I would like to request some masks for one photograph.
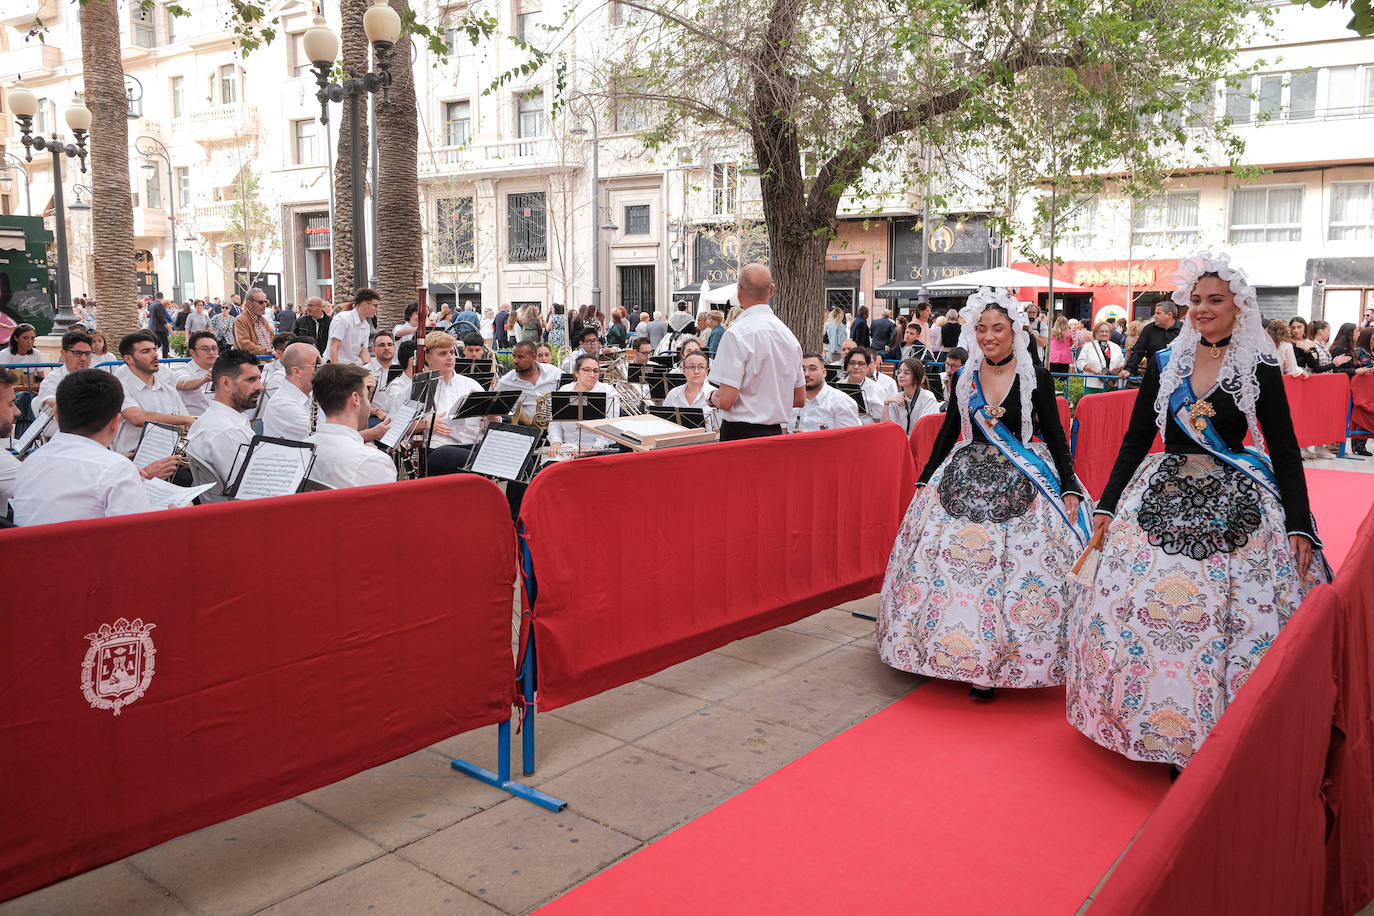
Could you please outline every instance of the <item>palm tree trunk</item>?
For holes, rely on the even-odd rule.
[[[118,10],[115,0],[92,0],[79,6],[86,103],[93,115],[89,139],[91,184],[93,195],[93,276],[90,288],[99,309],[101,325],[113,342],[137,328],[137,288],[134,266],[134,236],[129,171],[127,101],[125,97]]]
[[[410,36],[403,33],[397,44],[391,63],[392,83],[389,93],[389,104],[377,106],[378,155],[378,215],[377,238],[386,239],[385,256],[378,247],[378,283],[382,306],[378,321],[379,328],[401,322],[405,307],[416,298],[416,292],[422,281],[422,229],[419,208],[418,171],[418,122],[416,96],[410,54]],[[404,18],[409,0],[389,0],[389,4]]]
[[[333,301],[338,302],[352,300],[357,283],[365,282],[365,278],[353,278],[353,229],[351,139],[353,127],[349,101],[346,96],[343,103],[336,107],[331,102],[331,118],[337,115],[339,128],[335,173],[335,207],[334,224],[331,228],[333,236]],[[356,68],[359,76],[368,70],[370,49],[362,23],[369,0],[341,0],[341,56],[345,80],[350,67]],[[358,129],[361,133],[363,173],[358,176],[358,180],[365,180],[368,151],[368,134],[366,97],[359,99]],[[409,66],[408,46],[406,52],[407,67]]]

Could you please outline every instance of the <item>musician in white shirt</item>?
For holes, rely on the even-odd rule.
[[[1094,339],[1083,346],[1075,365],[1076,371],[1087,374],[1107,374],[1114,375],[1125,365],[1125,354],[1121,347],[1111,340],[1113,325],[1111,321],[1101,321],[1095,326],[1093,334]],[[1102,391],[1105,387],[1103,378],[1084,378],[1085,391]]]
[[[862,423],[857,406],[851,397],[825,383],[826,371],[822,355],[812,352],[804,355],[802,365],[804,373],[806,401],[802,407],[794,409],[793,432],[804,432],[858,426]]]
[[[927,415],[940,413],[940,401],[928,390],[924,366],[920,359],[904,359],[898,366],[895,374],[899,390],[898,394],[885,400],[881,416],[881,420],[897,422],[909,436],[918,420]]]
[[[150,511],[150,505],[140,474],[130,460],[110,450],[120,426],[125,393],[122,384],[106,372],[87,369],[69,373],[59,385],[56,393],[60,430],[53,439],[23,462],[16,476],[12,501],[16,525],[27,526]]]
[[[585,430],[574,421],[556,421],[550,423],[548,431],[549,442],[562,457],[570,457],[582,452],[605,450],[615,447],[615,442]],[[586,393],[603,393],[607,395],[607,417],[619,417],[619,399],[612,388],[599,380],[599,363],[595,356],[584,354],[576,357],[574,365],[575,382],[562,386],[559,390]]]
[[[71,372],[92,367],[94,352],[92,337],[87,332],[79,330],[69,330],[62,337],[60,354],[62,365],[48,373],[40,385],[33,410],[36,416],[44,406],[55,413],[57,388],[61,381]],[[48,440],[56,433],[58,426],[54,421],[43,434],[43,440]]]
[[[375,391],[384,392],[388,384],[388,374],[395,363],[396,351],[396,341],[394,336],[389,330],[379,330],[372,337],[371,346],[373,357],[363,366],[372,376],[376,385]]]
[[[792,408],[804,406],[805,395],[800,346],[793,334],[773,312],[768,302],[775,289],[767,266],[755,263],[746,265],[738,277],[737,290],[741,313],[727,328],[719,345],[709,378],[718,389],[710,395],[709,403],[720,410],[721,441],[780,434],[792,415]]]
[[[305,441],[312,432],[312,412],[314,407],[311,395],[314,373],[320,362],[320,355],[314,346],[306,343],[293,343],[287,346],[281,359],[284,374],[282,382],[261,413],[264,435],[296,441]]]
[[[457,340],[445,331],[433,331],[425,337],[426,370],[439,371],[439,377],[435,395],[435,416],[427,462],[429,476],[454,473],[463,468],[468,459],[471,447],[480,437],[485,427],[485,419],[480,417],[455,420],[449,418],[453,412],[470,394],[483,391],[482,387],[471,378],[455,373]]]
[[[22,378],[18,374],[0,366],[0,440],[12,436],[14,422],[20,417],[20,411],[16,404],[16,388]],[[18,459],[6,449],[0,447],[0,517],[7,513],[9,500],[13,492],[14,481],[20,466]]]
[[[210,331],[199,331],[191,334],[188,344],[191,361],[181,367],[176,379],[175,385],[188,415],[198,418],[207,409],[212,389],[212,370],[219,353],[218,343]]]
[[[879,422],[885,398],[877,383],[870,375],[870,364],[867,348],[860,347],[851,351],[845,361],[846,383],[861,386],[866,412],[861,421],[866,424]]]
[[[496,386],[496,391],[520,391],[521,395],[514,412],[516,422],[528,425],[533,424],[536,414],[539,397],[556,389],[562,374],[557,367],[536,361],[536,346],[528,342],[516,343],[512,351],[513,369],[501,377]]]
[[[326,350],[328,362],[358,365],[367,363],[367,345],[373,330],[369,320],[375,317],[379,305],[380,295],[374,290],[366,288],[357,291],[352,310],[335,313],[330,323]]]
[[[870,365],[870,376],[877,384],[879,392],[885,400],[898,394],[899,388],[893,377],[883,372],[884,364],[884,357],[872,347],[866,348]]]
[[[573,373],[575,361],[585,354],[598,359],[601,349],[599,334],[595,326],[585,327],[579,342],[581,349],[564,360],[560,367],[561,372]]]
[[[187,436],[186,452],[191,456],[211,467],[222,483],[231,483],[235,461],[251,442],[254,434],[249,419],[249,413],[256,408],[263,390],[260,368],[256,357],[244,350],[229,349],[215,361],[211,373],[215,380],[214,395],[203,414],[193,423]]]
[[[364,442],[359,430],[367,422],[371,407],[366,391],[367,370],[357,366],[330,364],[317,369],[313,381],[313,394],[326,420],[308,440],[316,446],[310,480],[333,489],[393,482],[397,479],[396,467],[384,453]]]
[[[681,408],[703,408],[707,430],[718,430],[717,411],[709,406],[709,395],[717,389],[706,380],[709,368],[708,360],[704,353],[699,349],[688,354],[683,360],[681,366],[687,383],[669,390],[663,402],[663,406]],[[647,344],[647,340],[641,341]]]
[[[126,396],[121,412],[122,419],[114,444],[115,451],[125,455],[131,453],[137,448],[145,423],[155,422],[182,427],[184,432],[194,421],[194,417],[188,415],[174,382],[171,371],[160,372],[159,341],[152,331],[143,330],[130,333],[121,339],[119,349],[126,366],[117,368],[113,374],[122,383]]]

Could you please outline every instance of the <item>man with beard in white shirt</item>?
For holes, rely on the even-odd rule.
[[[316,446],[314,463],[309,476],[312,481],[333,489],[393,482],[397,479],[396,467],[384,453],[364,442],[359,430],[367,421],[371,407],[366,391],[367,371],[359,366],[331,364],[318,369],[313,380],[313,393],[326,420],[308,440]]]
[[[795,408],[793,432],[804,432],[863,425],[853,398],[825,383],[826,373],[823,358],[819,353],[809,352],[804,354],[802,363],[805,382],[806,402],[801,408]]]
[[[512,353],[513,369],[502,376],[496,386],[496,391],[520,391],[521,395],[514,414],[516,422],[526,425],[533,425],[539,397],[556,389],[562,374],[554,365],[537,363],[535,345],[528,342],[520,342],[514,347]]]
[[[111,374],[86,368],[66,375],[55,394],[61,431],[23,463],[15,477],[13,503],[15,524],[25,526],[95,518],[150,511],[150,506],[140,473],[128,459],[110,450],[121,425],[121,409],[126,397],[124,387]],[[151,338],[156,352],[156,339],[151,332],[144,332]]]
[[[15,390],[21,377],[16,373],[0,366],[0,440],[12,436],[14,422],[20,417],[20,411],[16,405]],[[13,493],[14,481],[20,466],[18,459],[6,449],[0,447],[0,517],[8,513],[8,502]]]
[[[214,397],[210,400],[204,413],[193,423],[187,437],[187,453],[212,468],[224,484],[231,482],[235,462],[250,443],[254,434],[247,414],[257,406],[263,389],[258,361],[252,354],[242,350],[230,349],[216,359],[211,371],[214,381]]]
[[[209,403],[209,393],[212,387],[212,369],[220,351],[213,334],[208,331],[198,331],[190,335],[188,345],[191,361],[181,367],[175,385],[188,414],[195,418],[203,414]]]

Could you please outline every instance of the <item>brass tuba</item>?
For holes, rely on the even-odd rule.
[[[620,409],[623,416],[642,415],[646,413],[645,398],[638,385],[628,382],[628,357],[623,355],[606,366],[603,381],[615,390],[620,400]]]

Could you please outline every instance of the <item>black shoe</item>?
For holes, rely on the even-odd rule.
[[[991,702],[994,698],[994,688],[990,687],[980,687],[975,685],[970,688],[969,697],[977,702]]]
[[[1370,456],[1371,454],[1367,447],[1367,439],[1352,443],[1352,450],[1355,454],[1363,456]]]
[[[1181,768],[1176,765],[1170,765],[1169,777],[1171,785],[1176,781],[1183,771]]]

